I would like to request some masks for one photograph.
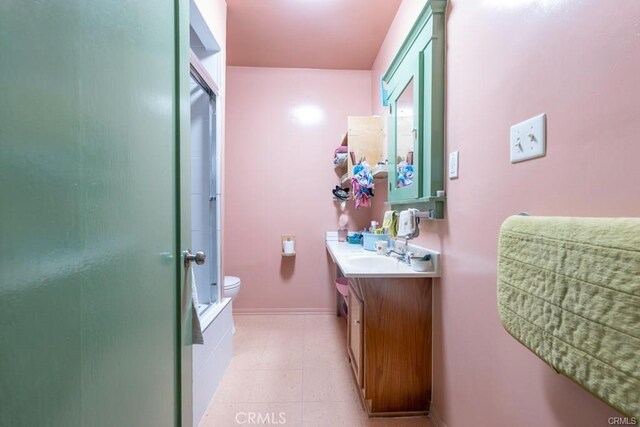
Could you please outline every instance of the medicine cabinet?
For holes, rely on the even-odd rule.
[[[443,218],[445,197],[437,197],[437,191],[444,190],[444,116],[445,16],[446,0],[430,0],[426,4],[383,77],[387,92],[386,99],[389,105],[388,140],[389,169],[388,174],[388,204],[403,209],[410,207],[433,211],[435,218]]]

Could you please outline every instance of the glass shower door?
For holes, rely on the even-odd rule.
[[[204,250],[208,256],[205,264],[200,266],[194,266],[195,283],[199,302],[198,312],[202,313],[209,307],[217,302],[219,296],[218,239],[218,208],[216,138],[216,102],[215,95],[211,89],[196,72],[192,69],[190,82],[191,120],[191,192],[192,242],[193,250]]]

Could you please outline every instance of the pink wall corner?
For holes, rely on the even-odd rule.
[[[370,97],[371,75],[369,71],[310,70],[242,67],[227,67],[227,98],[225,170],[225,272],[241,277],[242,289],[234,304],[234,309],[257,312],[300,311],[333,311],[335,306],[334,268],[329,261],[325,248],[325,231],[338,229],[341,210],[332,200],[331,190],[339,181],[332,164],[333,151],[340,143],[350,115],[371,115]],[[370,222],[370,212],[367,208],[355,213],[348,207],[349,228],[355,230]],[[281,234],[295,234],[297,256],[281,257]],[[303,125],[304,118],[296,117],[296,108],[310,106],[307,110],[311,119],[318,113],[319,123]]]
[[[443,277],[436,282],[434,296],[434,407],[449,427],[482,426],[608,426],[608,418],[619,414],[563,376],[558,375],[533,354],[508,335],[499,322],[496,305],[497,242],[499,226],[506,217],[525,210],[534,215],[580,216],[640,216],[640,175],[638,171],[640,122],[640,31],[640,3],[634,0],[620,0],[614,6],[602,3],[561,0],[452,0],[449,5],[447,24],[447,53],[446,136],[447,152],[460,150],[460,179],[447,182],[447,211],[445,221],[423,223],[416,243],[443,251]],[[509,162],[508,136],[511,125],[542,112],[547,112],[547,157],[514,165]],[[402,10],[420,11],[419,2],[404,0],[387,40],[393,46],[398,46],[414,19],[400,19]],[[384,43],[372,72],[372,111],[380,112],[377,82],[396,50],[386,48]],[[385,205],[376,203],[374,214],[381,215]]]

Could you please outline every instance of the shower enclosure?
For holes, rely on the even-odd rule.
[[[206,316],[207,310],[215,305],[221,298],[221,284],[219,255],[220,251],[219,234],[220,227],[219,214],[220,187],[218,182],[220,154],[216,138],[216,99],[217,95],[198,71],[196,67],[192,66],[190,80],[191,132],[191,224],[192,250],[204,250],[207,255],[206,264],[199,266],[193,265],[199,305],[198,310],[201,318]],[[209,322],[203,322],[205,328]]]

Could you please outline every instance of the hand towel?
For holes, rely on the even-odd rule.
[[[190,267],[191,277],[191,292],[192,302],[191,306],[192,312],[192,344],[204,344],[202,327],[198,311],[198,306],[199,304],[195,279],[195,275],[193,266]]]
[[[409,209],[400,212],[398,223],[398,229],[397,236],[400,237],[410,239],[416,238],[419,235],[418,218],[416,215],[417,209]]]
[[[390,237],[396,237],[397,233],[398,224],[397,213],[395,210],[391,210],[385,212],[383,219],[382,227],[384,233],[389,234]]]

